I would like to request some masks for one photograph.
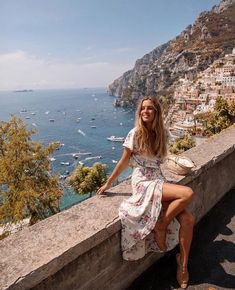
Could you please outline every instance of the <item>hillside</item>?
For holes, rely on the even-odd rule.
[[[112,95],[117,97],[116,105],[127,106],[133,105],[142,95],[154,95],[166,100],[170,100],[177,82],[182,77],[186,77],[191,80],[195,79],[198,73],[204,70],[208,67],[216,60],[231,52],[235,44],[235,0],[221,0],[220,4],[214,7],[208,12],[202,12],[196,20],[194,24],[190,25],[175,38],[164,44],[156,48],[152,51],[136,61],[134,68],[126,72],[112,83],[108,88],[108,92]]]

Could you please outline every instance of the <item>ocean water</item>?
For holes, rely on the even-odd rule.
[[[69,90],[39,90],[31,92],[0,92],[0,120],[8,121],[12,114],[22,119],[28,126],[28,128],[35,128],[37,132],[32,139],[38,140],[46,145],[53,141],[59,141],[62,145],[59,150],[55,151],[52,157],[56,159],[52,163],[52,171],[61,175],[70,174],[81,161],[85,165],[91,166],[95,162],[101,162],[107,165],[109,174],[113,170],[115,163],[120,157],[122,153],[122,143],[116,142],[110,142],[106,138],[112,135],[125,137],[134,124],[134,114],[133,110],[120,108],[115,108],[113,105],[114,98],[108,95],[105,89],[73,89]],[[61,200],[61,209],[67,208],[76,203],[88,197],[87,195],[79,195],[74,193],[71,189],[67,188],[65,180],[61,179],[64,189],[64,194]],[[131,172],[127,170],[122,174],[121,179],[125,177]],[[72,154],[80,152],[79,158],[75,159]]]

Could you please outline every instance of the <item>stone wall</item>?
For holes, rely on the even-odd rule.
[[[123,199],[130,195],[130,184],[128,180],[109,190],[108,197],[100,198],[96,196],[73,207],[10,236],[0,242],[0,289],[34,289],[40,290],[45,289],[49,290],[102,289],[126,289],[130,283],[159,258],[163,254],[151,253],[139,261],[129,262],[122,260],[120,249],[120,221],[117,215],[119,205]],[[225,193],[235,186],[235,147],[234,143],[235,137],[235,128],[234,126],[211,138],[200,145],[184,153],[197,164],[193,171],[188,176],[180,176],[172,174],[163,166],[162,170],[168,181],[191,186],[196,194],[191,208],[198,221],[218,202]]]

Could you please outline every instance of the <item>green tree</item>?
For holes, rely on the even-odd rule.
[[[207,127],[205,131],[206,131],[207,135],[213,135],[219,133],[224,129],[225,129],[231,125],[231,122],[227,115],[223,116],[222,116],[217,113],[215,113],[210,119],[207,123]]]
[[[98,188],[102,186],[103,184],[107,179],[107,168],[104,164],[97,162],[98,163],[94,163],[92,167],[88,167],[83,165],[79,165],[72,173],[71,176],[69,176],[67,180],[69,185],[72,187],[75,192],[81,194],[85,194],[90,193],[90,195],[94,192],[98,190]]]
[[[189,149],[195,146],[195,142],[192,137],[188,134],[183,138],[177,138],[173,144],[171,145],[170,149],[169,149],[171,153],[176,154],[180,154]]]
[[[218,97],[216,100],[215,106],[214,107],[214,111],[207,122],[206,129],[206,133],[209,135],[217,134],[231,125],[232,125],[231,118],[229,112],[229,106],[226,100],[221,97]]]
[[[230,105],[229,106],[228,110],[230,115],[235,116],[235,101],[232,101]]]
[[[218,97],[217,97],[214,107],[215,114],[216,113],[220,116],[228,116],[228,112],[229,106],[226,100],[227,99],[225,99],[220,96]]]
[[[205,132],[206,135],[210,136],[218,133],[225,129],[231,125],[232,125],[232,119],[235,112],[235,102],[233,102],[229,105],[226,99],[222,98],[223,97],[218,97],[216,100],[213,112],[210,112],[198,114],[194,116],[194,119],[202,122],[205,128],[204,132]]]
[[[46,217],[59,211],[59,199],[62,195],[62,191],[59,185],[58,178],[50,174],[51,166],[49,157],[58,146],[58,144],[52,143],[48,147],[44,146],[40,142],[32,141],[31,137],[35,132],[35,130],[27,130],[26,126],[20,118],[12,117],[9,122],[0,121],[0,223],[15,223],[29,216],[31,225]]]

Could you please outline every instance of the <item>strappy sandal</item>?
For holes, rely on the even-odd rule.
[[[182,266],[180,259],[180,254],[177,254],[176,257],[177,265],[178,265],[177,269],[177,273],[176,277],[179,284],[182,289],[186,289],[188,287],[189,275],[188,271],[186,267]]]

